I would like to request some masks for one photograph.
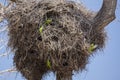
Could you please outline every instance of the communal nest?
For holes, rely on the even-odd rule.
[[[106,38],[105,33],[103,29],[101,31],[97,31],[97,28],[94,27],[91,22],[88,18],[90,16],[84,14],[81,10],[80,3],[79,5],[74,2],[70,1],[60,1],[50,0],[52,1],[42,0],[44,1],[40,1],[37,3],[33,2],[33,3],[28,2],[20,3],[12,7],[11,11],[6,13],[7,17],[9,32],[9,45],[15,53],[14,56],[14,63],[18,71],[20,71],[25,78],[29,80],[38,80],[42,79],[42,76],[49,71],[51,71],[56,72],[58,79],[62,78],[66,78],[66,79],[72,76],[72,71],[76,71],[83,70],[88,62],[88,60],[91,54],[98,49],[104,48],[105,36]]]

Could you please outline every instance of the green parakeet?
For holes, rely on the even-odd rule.
[[[43,26],[42,25],[39,29],[40,34],[41,34],[43,30]]]
[[[47,19],[45,22],[46,25],[49,25],[52,21],[52,19]]]
[[[88,50],[91,54],[93,51],[97,46],[98,45],[96,45],[92,43],[91,45],[90,43],[90,48],[89,46]]]
[[[51,68],[51,64],[49,60],[47,60],[47,64],[46,64],[48,68]]]

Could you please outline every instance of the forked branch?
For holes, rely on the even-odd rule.
[[[117,2],[117,0],[103,0],[103,4],[100,10],[93,20],[93,22],[94,26],[98,28],[98,29],[102,29],[112,21],[115,19],[115,13]]]

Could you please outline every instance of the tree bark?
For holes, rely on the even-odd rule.
[[[115,9],[116,11],[117,0],[103,0],[103,4],[100,10],[94,18],[93,21],[94,27],[97,27],[98,29],[102,29],[106,26],[112,21],[115,19]]]

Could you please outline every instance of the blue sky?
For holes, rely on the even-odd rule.
[[[88,70],[86,70],[81,73],[76,74],[73,76],[73,80],[120,80],[120,61],[119,63],[120,59],[120,41],[119,43],[120,39],[120,0],[118,0],[118,3],[116,13],[116,19],[106,27],[106,31],[108,36],[108,38],[106,42],[106,46],[104,50],[99,52],[97,52],[97,54],[92,57],[91,56],[90,62],[87,66],[86,69]],[[3,70],[7,69],[13,66],[12,61],[13,56],[11,53],[11,55],[4,57],[0,57],[0,71]],[[100,8],[102,4],[102,0],[81,0],[83,3],[84,4],[88,7],[89,7],[90,10],[98,11]],[[0,75],[0,80],[24,80],[19,73],[5,73],[7,74]],[[55,80],[55,77],[52,73],[48,75],[45,79],[46,80]],[[6,39],[6,32],[2,32],[4,33],[0,33],[0,39],[3,38],[1,39]],[[0,50],[0,54],[4,52],[6,52],[6,50]],[[1,2],[5,0],[0,0],[0,2]],[[75,0],[78,1],[80,0]],[[2,45],[1,43],[0,46]]]

